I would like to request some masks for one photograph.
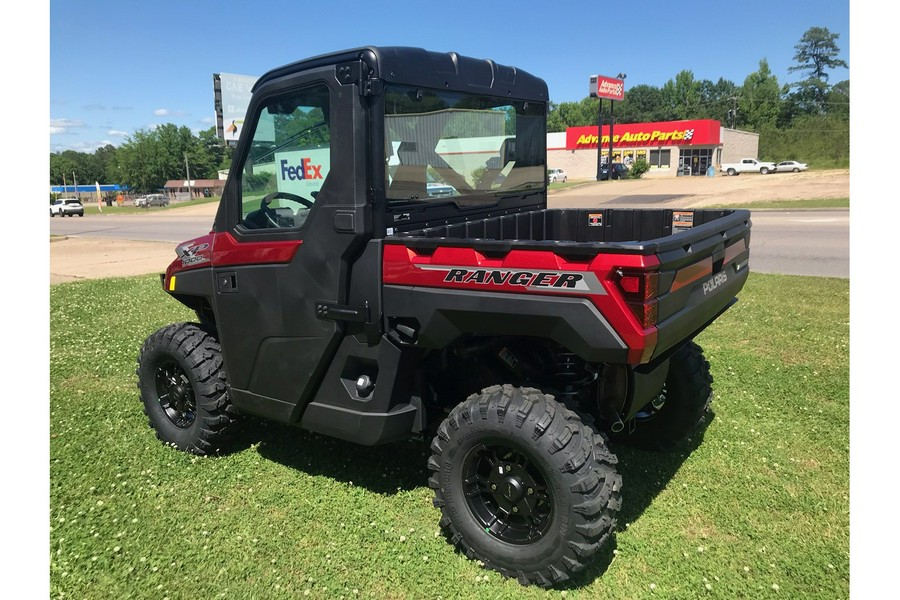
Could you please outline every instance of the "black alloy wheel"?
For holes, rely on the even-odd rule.
[[[196,418],[196,403],[190,381],[185,372],[176,361],[169,359],[164,359],[156,366],[156,390],[159,403],[165,415],[171,423],[180,429],[189,428],[194,422]]]
[[[552,520],[552,501],[545,478],[538,467],[525,454],[507,446],[499,440],[488,445],[482,444],[471,450],[464,463],[463,471],[464,491],[468,507],[485,532],[505,542],[513,544],[528,544],[536,541],[545,535]]]
[[[137,363],[137,384],[149,423],[160,440],[181,450],[200,455],[212,454],[221,450],[231,437],[239,416],[230,401],[226,385],[224,365],[220,346],[211,328],[193,323],[178,323],[163,328],[150,335],[142,346]]]
[[[521,388],[508,385],[487,387],[454,407],[438,428],[431,445],[432,453],[427,466],[433,473],[427,484],[434,490],[433,504],[442,511],[440,525],[449,541],[471,559],[480,560],[485,566],[526,585],[533,584],[547,588],[567,582],[574,574],[584,570],[602,548],[612,541],[621,500],[621,477],[616,471],[617,458],[607,449],[605,439],[553,397],[533,388]]]

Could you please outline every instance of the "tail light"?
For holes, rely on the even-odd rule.
[[[614,281],[623,298],[636,317],[641,326],[645,329],[655,326],[658,318],[658,303],[657,299],[659,279],[659,272],[653,271],[619,269],[615,272]]]

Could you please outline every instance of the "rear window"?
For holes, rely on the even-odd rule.
[[[460,205],[495,203],[498,194],[543,188],[546,173],[544,136],[546,128],[545,107],[543,103],[457,92],[393,85],[388,85],[385,94],[385,149],[387,157],[386,187],[388,200],[395,204],[450,200]]]

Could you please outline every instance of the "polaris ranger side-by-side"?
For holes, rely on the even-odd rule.
[[[548,209],[546,150],[547,86],[540,78],[495,62],[410,48],[360,48],[313,58],[272,70],[257,81],[211,233],[177,247],[177,258],[161,277],[164,290],[196,313],[196,322],[170,325],[150,335],[139,353],[137,375],[145,412],[161,440],[198,455],[218,452],[242,414],[254,415],[369,446],[423,434],[432,437],[429,480],[447,537],[470,557],[524,584],[555,585],[584,568],[614,532],[622,485],[608,441],[666,450],[686,438],[707,415],[712,381],[707,361],[693,338],[733,304],[748,275],[750,216],[747,210]]]

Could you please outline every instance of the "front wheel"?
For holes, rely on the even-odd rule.
[[[220,451],[234,429],[237,414],[230,402],[225,383],[225,375],[220,346],[216,338],[200,326],[192,323],[181,323],[164,327],[148,337],[141,349],[137,363],[138,387],[149,423],[161,441],[193,454],[204,455]]]
[[[761,175],[765,175],[769,173],[769,169],[765,167],[764,167],[760,169],[760,173]]]
[[[539,390],[508,385],[487,388],[455,407],[439,427],[427,466],[434,472],[428,483],[434,491],[434,505],[442,510],[441,526],[450,541],[472,559],[476,559],[507,577],[515,577],[522,585],[535,584],[546,588],[566,581],[575,573],[580,572],[612,537],[621,500],[621,477],[616,471],[617,458],[607,449],[604,438],[582,422],[576,414]]]

